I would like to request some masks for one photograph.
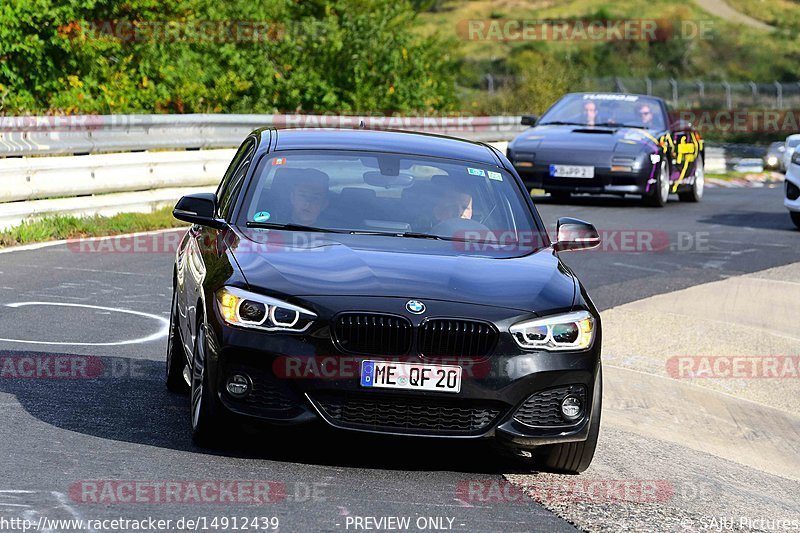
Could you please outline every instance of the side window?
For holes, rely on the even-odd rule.
[[[217,193],[218,203],[218,216],[226,220],[235,201],[245,176],[249,168],[255,149],[255,142],[251,140],[247,140],[240,148],[236,155],[223,180]]]
[[[224,175],[217,189],[216,194],[218,204],[224,194],[231,179],[243,157],[252,142],[250,139],[244,141],[235,154]]]

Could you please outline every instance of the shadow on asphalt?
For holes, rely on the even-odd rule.
[[[788,231],[798,231],[792,222],[788,211],[784,212],[767,212],[745,211],[737,211],[729,213],[717,213],[707,217],[699,219],[698,222],[706,224],[715,224],[727,226],[742,227]]]
[[[226,444],[216,449],[202,449],[192,443],[190,435],[189,396],[167,392],[164,382],[165,365],[161,362],[125,358],[101,357],[38,351],[1,351],[3,364],[0,368],[0,392],[13,394],[26,411],[41,421],[59,428],[100,438],[197,453],[318,465],[412,471],[447,471],[497,474],[515,469],[513,462],[499,454],[485,442],[376,436],[339,431],[322,425],[300,429],[259,425],[238,425],[230,431]],[[43,356],[90,360],[89,369],[101,369],[89,378],[20,377],[8,360],[18,358],[34,358]]]
[[[629,196],[625,197],[613,196],[581,195],[574,195],[567,199],[557,199],[547,195],[538,195],[532,197],[535,204],[548,205],[568,205],[615,208],[622,207],[630,208],[635,207],[646,209],[657,209],[652,207],[643,205],[640,197]],[[676,200],[671,198],[670,203],[676,202]]]

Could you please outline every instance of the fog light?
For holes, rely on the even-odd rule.
[[[250,392],[250,381],[245,375],[239,374],[234,374],[227,380],[226,389],[231,396],[238,397],[242,397],[246,395]]]
[[[561,413],[564,418],[569,421],[574,421],[581,417],[583,413],[583,406],[581,400],[577,396],[569,395],[563,399],[561,403]]]

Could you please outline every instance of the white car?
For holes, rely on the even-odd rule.
[[[800,143],[800,134],[793,134],[788,136],[785,140],[785,149],[783,153],[783,160],[784,168],[788,171],[794,153]]]
[[[789,165],[787,165],[787,171],[785,177],[785,185],[784,189],[785,193],[784,205],[789,209],[790,215],[793,222],[800,229],[800,151],[794,153],[792,157]]]

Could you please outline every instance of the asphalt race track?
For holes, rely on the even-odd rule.
[[[508,466],[482,444],[354,437],[323,429],[301,433],[253,429],[230,435],[231,447],[212,453],[193,447],[189,436],[189,397],[168,394],[163,384],[166,317],[169,310],[172,254],[161,251],[138,253],[90,253],[64,244],[0,254],[0,357],[19,362],[19,356],[33,357],[41,367],[36,378],[3,374],[0,384],[2,438],[0,444],[0,518],[53,519],[164,519],[230,517],[279,517],[281,531],[353,531],[356,517],[411,517],[412,524],[421,517],[461,531],[569,531],[573,527],[531,500],[480,503],[460,498],[463,485],[471,480],[489,483],[500,479]],[[539,198],[540,211],[551,228],[558,216],[572,216],[593,222],[607,240],[602,250],[565,255],[566,262],[576,271],[601,310],[654,295],[736,275],[800,261],[800,231],[795,231],[783,206],[781,188],[756,189],[710,189],[701,204],[670,203],[665,209],[639,207],[634,199],[578,198],[566,205]],[[271,481],[275,490],[267,503],[198,503],[197,497],[163,503],[145,488],[181,480],[181,487],[208,481]],[[131,491],[124,481],[136,481],[145,495],[130,502]],[[91,500],[97,494],[106,494],[100,503]]]

